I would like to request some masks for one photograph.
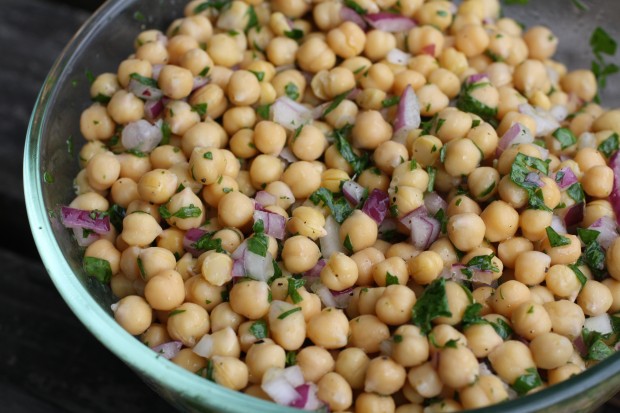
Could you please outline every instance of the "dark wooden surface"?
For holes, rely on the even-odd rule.
[[[99,1],[0,0],[0,128],[0,226],[3,232],[0,236],[0,303],[2,307],[0,318],[0,412],[16,413],[105,412],[167,412],[173,410],[88,332],[68,308],[49,279],[33,243],[25,212],[22,179],[22,159],[27,123],[38,92],[48,70],[68,40],[97,5]],[[620,407],[608,404],[599,413],[619,412]]]

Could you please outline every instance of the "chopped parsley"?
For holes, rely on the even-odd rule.
[[[349,235],[347,234],[344,240],[343,245],[349,252],[353,252],[353,248]]]
[[[202,214],[202,210],[198,207],[193,204],[179,208],[176,212],[172,213],[167,208],[166,204],[159,206],[159,211],[162,218],[167,219],[174,217],[181,219],[194,218],[198,217]]]
[[[495,256],[494,253],[487,255],[482,255],[476,256],[469,260],[466,267],[484,271],[499,272],[499,269],[492,261]]]
[[[596,230],[580,228],[577,228],[577,233],[578,237],[582,240],[585,245],[587,245],[596,240],[600,234],[600,232]]]
[[[111,99],[111,97],[103,94],[102,93],[98,93],[96,96],[91,98],[92,101],[100,103],[104,105],[106,105]]]
[[[434,187],[436,176],[437,171],[435,167],[429,166],[426,168],[429,178],[429,179],[427,187],[427,192],[432,192],[434,191]]]
[[[254,74],[258,80],[259,82],[263,81],[265,74],[265,72],[263,71],[254,71],[250,70],[250,72]]]
[[[334,193],[323,187],[320,188],[309,196],[310,201],[317,205],[322,202],[329,208],[334,218],[340,225],[354,210],[349,203],[344,197],[336,197]]]
[[[598,91],[604,89],[606,85],[608,76],[617,73],[620,69],[616,64],[606,62],[603,55],[611,56],[615,55],[617,47],[617,43],[605,30],[600,27],[596,27],[591,36],[589,41],[595,58],[591,64],[591,69],[597,80],[598,86]],[[599,91],[593,100],[597,103],[600,103]]]
[[[518,377],[512,385],[511,387],[516,391],[518,395],[523,395],[527,393],[531,390],[542,385],[542,381],[535,366],[530,368],[526,369],[526,373]]]
[[[452,315],[449,309],[445,286],[445,278],[441,277],[429,284],[416,302],[412,310],[412,323],[420,328],[421,332],[425,335],[429,333],[432,327],[431,323],[433,319],[440,317],[451,317]]]
[[[562,150],[574,145],[577,143],[577,139],[571,130],[567,128],[559,128],[554,131],[552,135],[560,144]]]
[[[392,97],[382,100],[381,104],[383,108],[387,108],[393,106],[398,105],[400,98],[399,96],[392,96]]]
[[[587,280],[587,278],[579,268],[576,264],[569,264],[568,266],[574,273],[576,277],[580,283],[582,287],[586,284]]]
[[[609,158],[613,153],[619,149],[619,137],[617,133],[613,133],[607,138],[599,144],[597,149],[607,157]]]
[[[362,15],[364,15],[368,12],[357,3],[353,0],[344,0],[344,5],[354,10],[357,14]]]
[[[258,17],[254,8],[251,4],[246,13],[248,16],[248,21],[246,25],[245,30],[246,33],[251,29],[255,27],[258,28],[259,26],[259,22]]]
[[[367,166],[370,160],[368,153],[364,151],[361,157],[355,154],[351,145],[347,139],[348,135],[353,126],[347,124],[343,127],[339,129],[335,129],[332,133],[333,138],[334,137],[336,146],[342,157],[350,164],[354,171],[355,175],[359,175]]]
[[[222,240],[218,238],[214,240],[213,236],[216,232],[208,232],[203,235],[197,240],[191,244],[191,247],[203,251],[215,250],[217,252],[226,252],[222,247]]]
[[[166,122],[164,121],[161,126],[162,135],[162,139],[160,143],[160,145],[165,145],[169,143],[171,134],[171,129],[170,125]]]
[[[112,272],[110,264],[107,260],[89,256],[85,256],[83,259],[83,267],[85,271],[88,275],[93,277],[103,284],[108,284],[112,276]]]
[[[490,107],[473,97],[471,93],[476,89],[489,86],[489,82],[468,83],[466,80],[463,84],[456,103],[457,108],[463,111],[473,113],[479,116],[488,123],[494,121],[497,114],[497,108]]]
[[[232,0],[209,0],[201,3],[196,6],[193,11],[193,14],[198,14],[210,8],[213,8],[220,11],[230,6]]]
[[[209,66],[205,66],[202,70],[203,71],[199,72],[198,76],[203,77],[205,77],[208,73],[210,71],[210,67]]]
[[[55,179],[53,175],[48,171],[44,171],[43,175],[43,179],[45,183],[54,183],[55,181]]]
[[[586,360],[591,360],[600,361],[612,355],[615,352],[607,345],[605,341],[610,338],[611,333],[605,334],[595,331],[591,331],[586,328],[582,329],[582,337],[587,350]]]
[[[176,310],[172,310],[169,314],[169,318],[170,317],[186,312],[186,310],[184,309],[174,309]]]
[[[535,169],[548,176],[548,163],[537,158],[518,153],[512,165],[510,175],[511,180],[517,185],[527,191],[529,196],[529,206],[534,209],[539,209],[547,211],[551,211],[551,209],[546,206],[544,202],[542,191],[537,184],[526,180],[527,175],[531,172],[531,168]]]
[[[305,285],[306,279],[299,279],[292,277],[288,279],[288,296],[290,297],[294,304],[296,304],[303,301],[303,297],[299,293],[297,290]]]
[[[191,106],[191,111],[197,112],[199,116],[203,117],[205,116],[207,112],[208,104],[206,103],[199,103]]]
[[[296,359],[297,353],[294,351],[287,351],[286,353],[285,362],[285,366],[288,367],[292,366],[296,364]]]
[[[399,280],[397,276],[394,275],[389,272],[386,272],[386,286],[394,285],[398,285],[399,284]]]
[[[299,99],[300,95],[299,90],[296,84],[290,82],[285,85],[285,93],[290,99],[295,100]]]
[[[554,248],[563,246],[568,245],[571,243],[569,238],[566,237],[559,234],[550,226],[549,225],[546,229],[546,233],[549,240],[550,246]]]
[[[280,320],[282,320],[295,313],[302,310],[301,307],[295,307],[291,309],[280,314],[277,318]]]
[[[148,87],[158,88],[158,85],[156,80],[155,79],[143,76],[138,73],[135,72],[130,74],[130,78],[135,80],[139,82],[141,84]]]
[[[262,319],[259,319],[252,324],[249,329],[249,332],[252,334],[259,340],[266,338],[269,336],[269,332],[266,321]]]
[[[302,30],[294,28],[295,29],[293,29],[289,31],[285,31],[284,34],[287,37],[296,40],[302,39],[304,35],[304,33]]]
[[[585,201],[585,195],[582,187],[580,183],[574,183],[566,190],[568,195],[572,198],[575,202],[580,203]]]
[[[269,239],[264,233],[264,224],[262,220],[257,220],[253,227],[254,235],[246,240],[248,250],[260,256],[265,257],[268,251]]]
[[[259,106],[256,108],[256,112],[261,118],[265,119],[269,119],[269,116],[271,104],[266,104],[264,105]]]
[[[351,91],[350,90],[342,93],[334,97],[333,101],[328,106],[323,113],[323,117],[324,117],[331,112],[337,108],[344,99],[348,96]]]

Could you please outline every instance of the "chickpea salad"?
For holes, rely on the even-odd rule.
[[[601,27],[590,38],[595,58],[591,69],[570,70],[554,58],[559,39],[545,26],[525,27],[502,12],[499,0],[431,1],[415,0],[194,0],[166,29],[146,28],[135,39],[132,54],[118,64],[117,72],[89,74],[92,104],[81,113],[80,171],[74,180],[75,198],[60,210],[60,218],[84,250],[84,272],[109,287],[118,300],[111,308],[118,323],[161,357],[222,386],[298,409],[343,412],[447,412],[488,406],[531,393],[564,381],[615,353],[620,336],[620,144],[620,111],[601,107],[597,93],[617,68],[605,60],[615,53],[616,43]]]

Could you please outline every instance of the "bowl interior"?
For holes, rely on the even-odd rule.
[[[46,268],[63,298],[89,330],[107,347],[137,372],[166,399],[182,410],[232,412],[254,411],[279,412],[295,411],[223,388],[190,373],[157,355],[123,330],[113,319],[110,308],[113,298],[110,289],[84,274],[81,266],[82,252],[58,218],[58,206],[67,204],[73,197],[73,180],[78,171],[78,152],[84,142],[79,131],[80,112],[88,105],[88,73],[115,72],[119,62],[132,52],[133,39],[142,30],[149,28],[164,28],[175,18],[181,16],[185,2],[177,0],[133,0],[127,1],[109,0],[80,30],[54,65],[42,89],[33,113],[27,138],[24,163],[25,198],[32,231],[39,251]],[[567,62],[569,68],[588,67],[592,57],[587,39],[595,26],[600,25],[616,38],[620,40],[620,30],[612,18],[620,14],[620,1],[590,1],[591,9],[587,12],[578,11],[565,1],[536,2],[535,7],[511,7],[506,9],[506,14],[526,23],[537,22],[550,26],[560,39],[559,60]],[[620,354],[616,354],[604,362],[565,382],[530,396],[502,404],[501,409],[506,412],[558,411],[586,411],[610,398],[620,387]],[[620,105],[620,82],[611,82],[602,94],[603,102],[609,105]],[[476,410],[481,413],[495,411],[496,407]]]

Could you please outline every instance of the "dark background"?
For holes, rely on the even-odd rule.
[[[0,412],[16,413],[97,412],[165,412],[173,410],[87,331],[65,304],[48,277],[34,245],[25,210],[22,180],[22,158],[28,120],[40,87],[51,65],[71,37],[90,14],[102,2],[93,0],[54,1],[50,0],[0,0],[0,167],[3,183],[0,187],[0,226],[3,230],[0,240],[0,260],[3,264],[0,278]],[[620,407],[608,405],[598,413],[619,412]]]

